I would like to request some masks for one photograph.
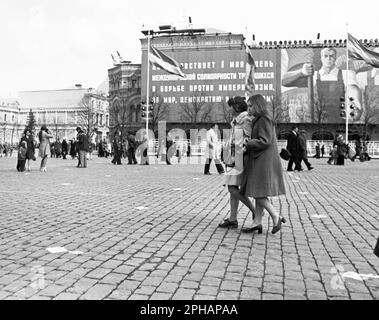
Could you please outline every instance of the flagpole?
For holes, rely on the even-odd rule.
[[[149,84],[150,72],[150,57],[149,59],[150,51],[150,29],[148,32],[147,47],[148,45],[147,52],[147,88],[146,95],[147,93],[146,100],[146,131],[147,145],[147,149],[149,145],[148,127],[149,109],[149,90],[150,82]]]
[[[348,143],[348,120],[349,122],[348,113],[349,96],[348,91],[348,68],[349,64],[348,47],[349,40],[348,39],[348,23],[346,23],[346,30],[347,34],[346,43],[346,82],[345,88],[346,86],[345,93],[345,137],[345,141],[347,145]]]

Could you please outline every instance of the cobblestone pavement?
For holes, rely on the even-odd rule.
[[[245,207],[239,207],[239,229],[227,230],[217,228],[217,224],[229,214],[228,194],[212,163],[212,176],[202,176],[203,166],[199,164],[167,166],[161,163],[148,166],[112,165],[108,159],[94,157],[88,164],[88,169],[76,169],[74,160],[48,159],[48,173],[38,172],[39,161],[34,162],[31,173],[19,173],[15,170],[16,158],[0,158],[0,299],[259,299],[379,299],[379,259],[373,255],[373,247],[378,236],[379,160],[361,163],[348,161],[344,167],[328,166],[325,159],[310,159],[316,169],[312,171],[284,173],[287,191],[287,195],[272,199],[273,204],[288,220],[279,234],[271,235],[272,222],[265,213],[263,234],[244,234],[240,232],[241,226],[251,226],[251,215]],[[51,254],[46,248],[63,247],[69,251]],[[364,279],[350,278],[356,274],[363,275]]]

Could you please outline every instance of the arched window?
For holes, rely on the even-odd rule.
[[[334,140],[334,134],[329,131],[322,130],[318,130],[312,134],[312,140]]]

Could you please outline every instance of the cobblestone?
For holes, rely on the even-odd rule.
[[[271,235],[272,223],[267,213],[263,219],[263,234],[242,234],[240,228],[251,225],[251,213],[241,205],[238,214],[239,228],[231,230],[220,229],[216,227],[229,212],[229,196],[219,175],[203,176],[203,165],[179,165],[167,166],[162,163],[145,166],[113,166],[108,159],[98,158],[88,161],[88,169],[75,169],[76,160],[48,159],[48,173],[39,172],[35,162],[30,173],[15,172],[15,158],[0,158],[0,198],[2,205],[0,216],[1,243],[0,248],[0,299],[52,299],[63,300],[86,299],[144,299],[161,300],[180,299],[207,300],[222,299],[302,299],[321,300],[330,299],[379,300],[379,280],[374,278],[362,281],[341,277],[346,272],[379,275],[379,259],[373,255],[372,250],[378,236],[379,160],[362,163],[347,161],[345,167],[328,166],[325,159],[310,159],[315,170],[299,172],[284,172],[286,195],[271,199],[273,205],[287,220],[279,234]],[[50,253],[45,249],[59,246],[78,253]],[[44,281],[42,288],[37,289],[41,277]],[[41,203],[41,196],[49,200]],[[72,182],[69,187],[62,182]]]

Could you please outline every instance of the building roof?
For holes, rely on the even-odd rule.
[[[206,34],[229,34],[229,32],[214,28],[206,28],[205,31],[206,29]]]
[[[50,109],[57,109],[77,107],[79,103],[85,94],[90,90],[86,88],[76,88],[74,89],[46,90],[36,91],[23,91],[18,93],[18,100],[21,109],[39,108]]]
[[[97,93],[101,93],[107,95],[108,95],[109,91],[109,80],[107,77],[98,87],[96,90],[99,92]]]

